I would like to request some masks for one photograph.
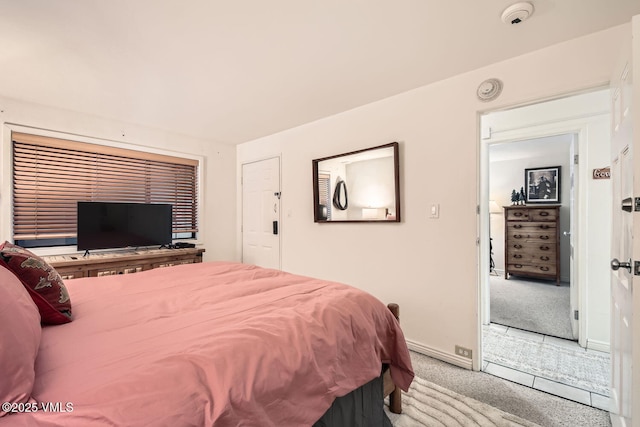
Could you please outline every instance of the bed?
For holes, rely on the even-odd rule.
[[[275,426],[386,425],[381,397],[390,391],[407,390],[414,376],[404,336],[393,313],[374,297],[351,286],[239,263],[208,262],[150,270],[134,274],[69,280],[64,283],[72,310],[72,321],[41,326],[41,335],[29,345],[37,344],[32,389],[13,398],[14,403],[0,417],[0,426],[214,426]],[[346,421],[344,413],[360,418],[357,400],[374,399],[366,405],[384,418],[364,422]],[[2,288],[7,288],[7,269],[2,268]],[[19,333],[38,335],[33,327]],[[30,306],[21,294],[23,307]],[[391,400],[399,403],[398,392]]]

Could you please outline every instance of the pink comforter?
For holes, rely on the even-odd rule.
[[[172,267],[128,275],[70,280],[66,282],[71,298],[75,320],[68,324],[44,327],[41,346],[36,365],[36,382],[32,395],[36,402],[54,403],[71,412],[11,414],[0,419],[0,426],[86,426],[101,425],[124,426],[310,426],[328,409],[335,397],[344,395],[380,375],[381,361],[391,364],[392,379],[403,389],[407,389],[413,377],[409,355],[402,332],[388,309],[373,296],[349,286],[242,264],[217,262]]]

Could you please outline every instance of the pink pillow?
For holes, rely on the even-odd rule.
[[[27,402],[30,398],[35,379],[35,373],[34,366],[40,343],[41,332],[39,311],[27,291],[15,275],[4,267],[0,267],[0,394],[0,402],[21,403]],[[0,417],[7,414],[0,408]]]
[[[4,263],[6,267],[14,273],[20,280],[29,293],[39,310],[43,324],[59,324],[71,322],[71,302],[67,291],[60,276],[55,269],[38,256],[19,246],[6,242],[0,248],[0,264]]]

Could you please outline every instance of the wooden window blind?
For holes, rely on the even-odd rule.
[[[13,238],[20,241],[76,238],[77,201],[101,201],[155,203],[169,203],[173,205],[173,233],[190,233],[190,237],[194,237],[197,230],[197,160],[176,157],[87,143],[13,132]]]

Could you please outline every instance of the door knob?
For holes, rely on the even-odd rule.
[[[628,262],[621,262],[616,258],[614,258],[611,262],[611,269],[615,271],[616,271],[620,268],[626,268],[630,274],[632,268],[631,264],[631,260],[630,258]]]
[[[571,234],[571,232],[564,231],[563,234],[565,236],[570,236]]]

